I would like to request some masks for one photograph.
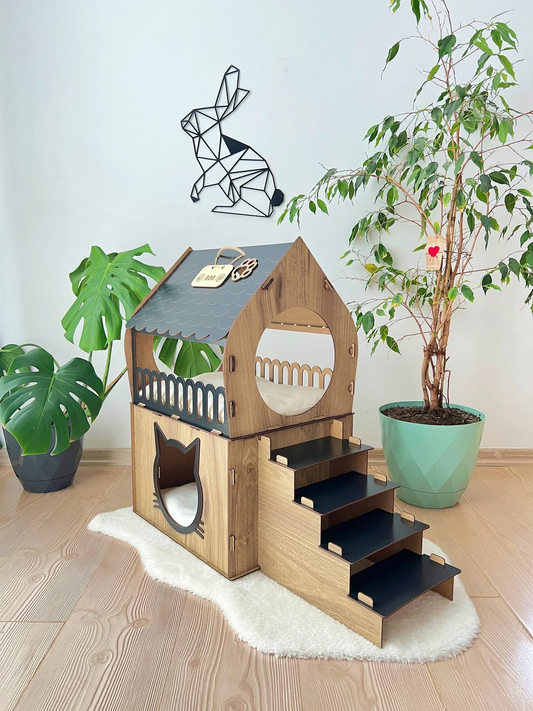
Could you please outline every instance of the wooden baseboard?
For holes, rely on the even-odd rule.
[[[533,449],[487,449],[480,449],[477,464],[480,467],[511,466],[533,466]],[[131,450],[127,448],[114,448],[110,449],[84,449],[81,465],[104,465],[127,466],[131,465]],[[376,448],[369,453],[369,464],[376,466],[385,466],[385,461],[382,449]],[[9,466],[7,451],[3,448],[0,452],[0,466]]]
[[[533,466],[533,449],[495,449],[483,448],[479,451],[477,463],[477,467],[514,466]],[[385,466],[385,461],[383,449],[377,448],[369,452],[369,463],[376,466]]]

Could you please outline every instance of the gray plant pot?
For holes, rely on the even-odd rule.
[[[83,447],[83,437],[71,443],[68,449],[57,455],[52,456],[51,453],[55,444],[55,428],[52,432],[52,440],[50,448],[47,454],[37,455],[22,455],[22,450],[17,441],[5,428],[3,431],[6,443],[6,447],[13,470],[26,491],[34,493],[45,493],[57,491],[66,488],[72,483],[82,455]]]

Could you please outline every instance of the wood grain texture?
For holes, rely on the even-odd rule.
[[[31,680],[54,640],[62,627],[62,623],[28,622],[2,622],[0,626],[0,676],[1,680],[0,711],[12,711],[27,685]]]
[[[270,444],[268,438],[263,437],[259,442],[258,542],[258,561],[264,573],[306,600],[379,646],[382,642],[383,621],[381,617],[365,606],[347,597],[350,589],[350,563],[319,547],[321,539],[321,517],[313,510],[294,503],[294,478],[291,470],[270,460]]]
[[[133,487],[136,513],[227,577],[229,576],[229,542],[228,517],[229,513],[228,498],[228,440],[208,432],[200,430],[172,418],[152,412],[146,408],[132,405],[134,456]],[[154,508],[154,491],[153,470],[156,454],[154,428],[155,421],[168,439],[178,440],[182,445],[187,446],[196,439],[200,439],[200,478],[203,491],[204,505],[201,518],[205,535],[204,539],[195,533],[183,534],[173,529],[168,523],[159,509]]]
[[[63,502],[69,499],[69,494],[64,490],[43,495],[26,492],[12,471],[9,475],[0,479],[0,557],[10,556],[32,532],[40,526],[56,509]]]
[[[8,687],[19,692],[35,670],[35,675],[16,707],[26,711],[146,710],[179,711],[352,711],[367,709],[382,711],[525,711],[533,708],[533,639],[507,603],[515,602],[520,592],[500,582],[514,564],[521,568],[519,579],[512,573],[514,585],[523,587],[525,596],[533,587],[533,572],[528,562],[533,550],[529,538],[519,534],[532,526],[524,517],[533,507],[533,468],[478,468],[466,496],[453,510],[422,510],[397,502],[431,525],[430,538],[443,548],[452,563],[464,568],[461,576],[481,616],[481,634],[470,649],[454,659],[430,664],[398,664],[317,660],[280,659],[260,653],[237,639],[214,604],[148,579],[143,572],[136,552],[125,544],[113,540],[99,560],[78,601],[54,643],[49,646],[40,667],[25,664],[39,644],[39,628],[49,623],[8,623],[27,626],[28,637],[17,631],[15,673],[25,675],[22,685],[5,686],[11,676],[10,657],[0,662],[2,685],[0,708]],[[105,481],[97,468],[85,467],[78,472],[76,485],[64,491],[72,509],[100,497]],[[485,522],[495,520],[499,529],[501,510],[509,509],[511,534],[519,538],[521,561],[508,562],[501,551],[490,557],[493,546],[500,550],[501,533]],[[108,505],[115,508],[131,503],[131,493],[108,497]],[[64,586],[77,585],[75,568],[70,569],[73,577],[64,577]],[[107,477],[116,480],[120,473],[119,467],[107,467]],[[42,522],[43,548],[47,547],[46,529],[51,517]],[[77,517],[77,524],[83,531],[88,517]],[[489,556],[478,556],[480,544],[486,547]],[[1,568],[0,596],[6,582]],[[102,534],[89,533],[93,538],[107,540]],[[198,691],[196,698],[190,691],[191,682]],[[21,568],[21,588],[27,578]],[[514,520],[512,514],[515,507],[520,517]],[[24,514],[31,525],[30,509]],[[199,705],[206,698],[212,705]],[[32,495],[47,500],[50,495]],[[50,623],[58,630],[62,624]],[[41,542],[34,538],[38,551]]]
[[[474,601],[481,619],[481,631],[472,648],[458,657],[433,663],[428,668],[447,709],[468,709],[474,711],[501,711],[505,709],[529,711],[533,708],[533,643],[531,637],[501,599],[479,598]]]
[[[131,490],[127,469],[103,467],[99,470],[79,472],[72,488],[67,490],[72,496],[65,498],[52,514],[28,535],[22,536],[19,546],[9,558],[2,568],[2,585],[0,589],[0,621],[61,621],[66,620],[86,586],[89,579],[109,546],[110,541],[90,534],[86,527],[89,521],[98,513],[123,506],[130,500]],[[47,498],[49,494],[32,495]]]
[[[354,661],[317,660],[298,660],[301,693],[305,711],[445,711],[445,707],[440,698],[429,673],[429,665],[409,664],[389,664]],[[469,706],[448,708],[458,711],[471,711]]]
[[[498,468],[509,467],[533,467],[533,449],[526,449],[522,448],[510,449],[502,448],[498,449],[490,448],[481,448],[478,455],[476,467],[494,467]],[[385,461],[383,449],[376,447],[370,455],[370,464],[377,466],[385,466]]]
[[[228,470],[227,474],[228,498],[228,527],[229,535],[235,536],[235,550],[229,555],[228,576],[231,580],[258,567],[257,508],[258,476],[258,442],[256,438],[242,440],[228,441]],[[230,469],[234,471],[234,475],[229,473]]]
[[[259,289],[237,317],[229,333],[224,354],[224,380],[227,402],[235,401],[235,417],[229,419],[229,431],[232,438],[256,434],[274,427],[281,427],[313,421],[316,417],[333,417],[352,411],[353,394],[348,389],[355,380],[357,360],[357,334],[351,313],[333,288],[324,288],[325,275],[302,240],[298,238],[271,274],[273,281],[269,289]],[[283,416],[272,411],[262,400],[255,382],[255,360],[258,344],[265,329],[284,311],[295,308],[311,310],[322,318],[329,328],[335,347],[335,362],[333,375],[328,388],[319,403],[303,414],[294,416]],[[229,371],[229,357],[235,357],[236,368],[233,373]]]
[[[181,617],[181,610],[186,597],[185,592],[158,583],[146,575],[135,550],[125,544],[113,540],[107,557],[101,561],[82,596],[46,658],[17,706],[18,711],[57,711],[64,709],[69,711],[157,709],[162,695]],[[102,538],[101,534],[93,534],[93,538]]]
[[[220,709],[227,711],[304,711],[300,699],[298,670],[296,660],[260,654],[238,639],[226,623],[219,609],[200,598],[190,595],[185,604],[182,623],[175,641],[173,655],[170,665],[172,672],[168,677],[159,711],[197,711]]]

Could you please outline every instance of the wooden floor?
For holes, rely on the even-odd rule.
[[[130,471],[124,466],[82,466],[71,489],[47,495],[25,494],[9,468],[0,468],[0,710],[35,711],[151,711],[357,711],[361,709],[410,711],[447,709],[459,711],[533,709],[533,468],[480,468],[458,507],[437,512],[400,505],[431,525],[428,537],[444,548],[451,563],[463,569],[462,579],[479,612],[482,623],[481,633],[471,649],[454,659],[425,665],[285,659],[258,653],[236,638],[213,603],[151,580],[144,572],[135,551],[125,544],[87,530],[87,523],[95,514],[131,504]]]

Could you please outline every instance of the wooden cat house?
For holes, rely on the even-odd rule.
[[[459,571],[436,556],[422,555],[422,535],[427,526],[406,515],[394,514],[394,484],[381,475],[368,475],[368,447],[352,436],[352,410],[357,360],[357,336],[352,316],[300,237],[292,244],[267,245],[224,250],[187,250],[133,314],[127,325],[126,351],[131,391],[134,511],[229,579],[235,579],[259,568],[267,575],[381,647],[385,620],[414,598],[432,589],[452,600],[454,577]],[[221,371],[186,380],[157,368],[152,339],[156,336],[225,346]],[[334,365],[332,369],[256,356],[258,344],[266,329],[331,335],[334,346]]]

